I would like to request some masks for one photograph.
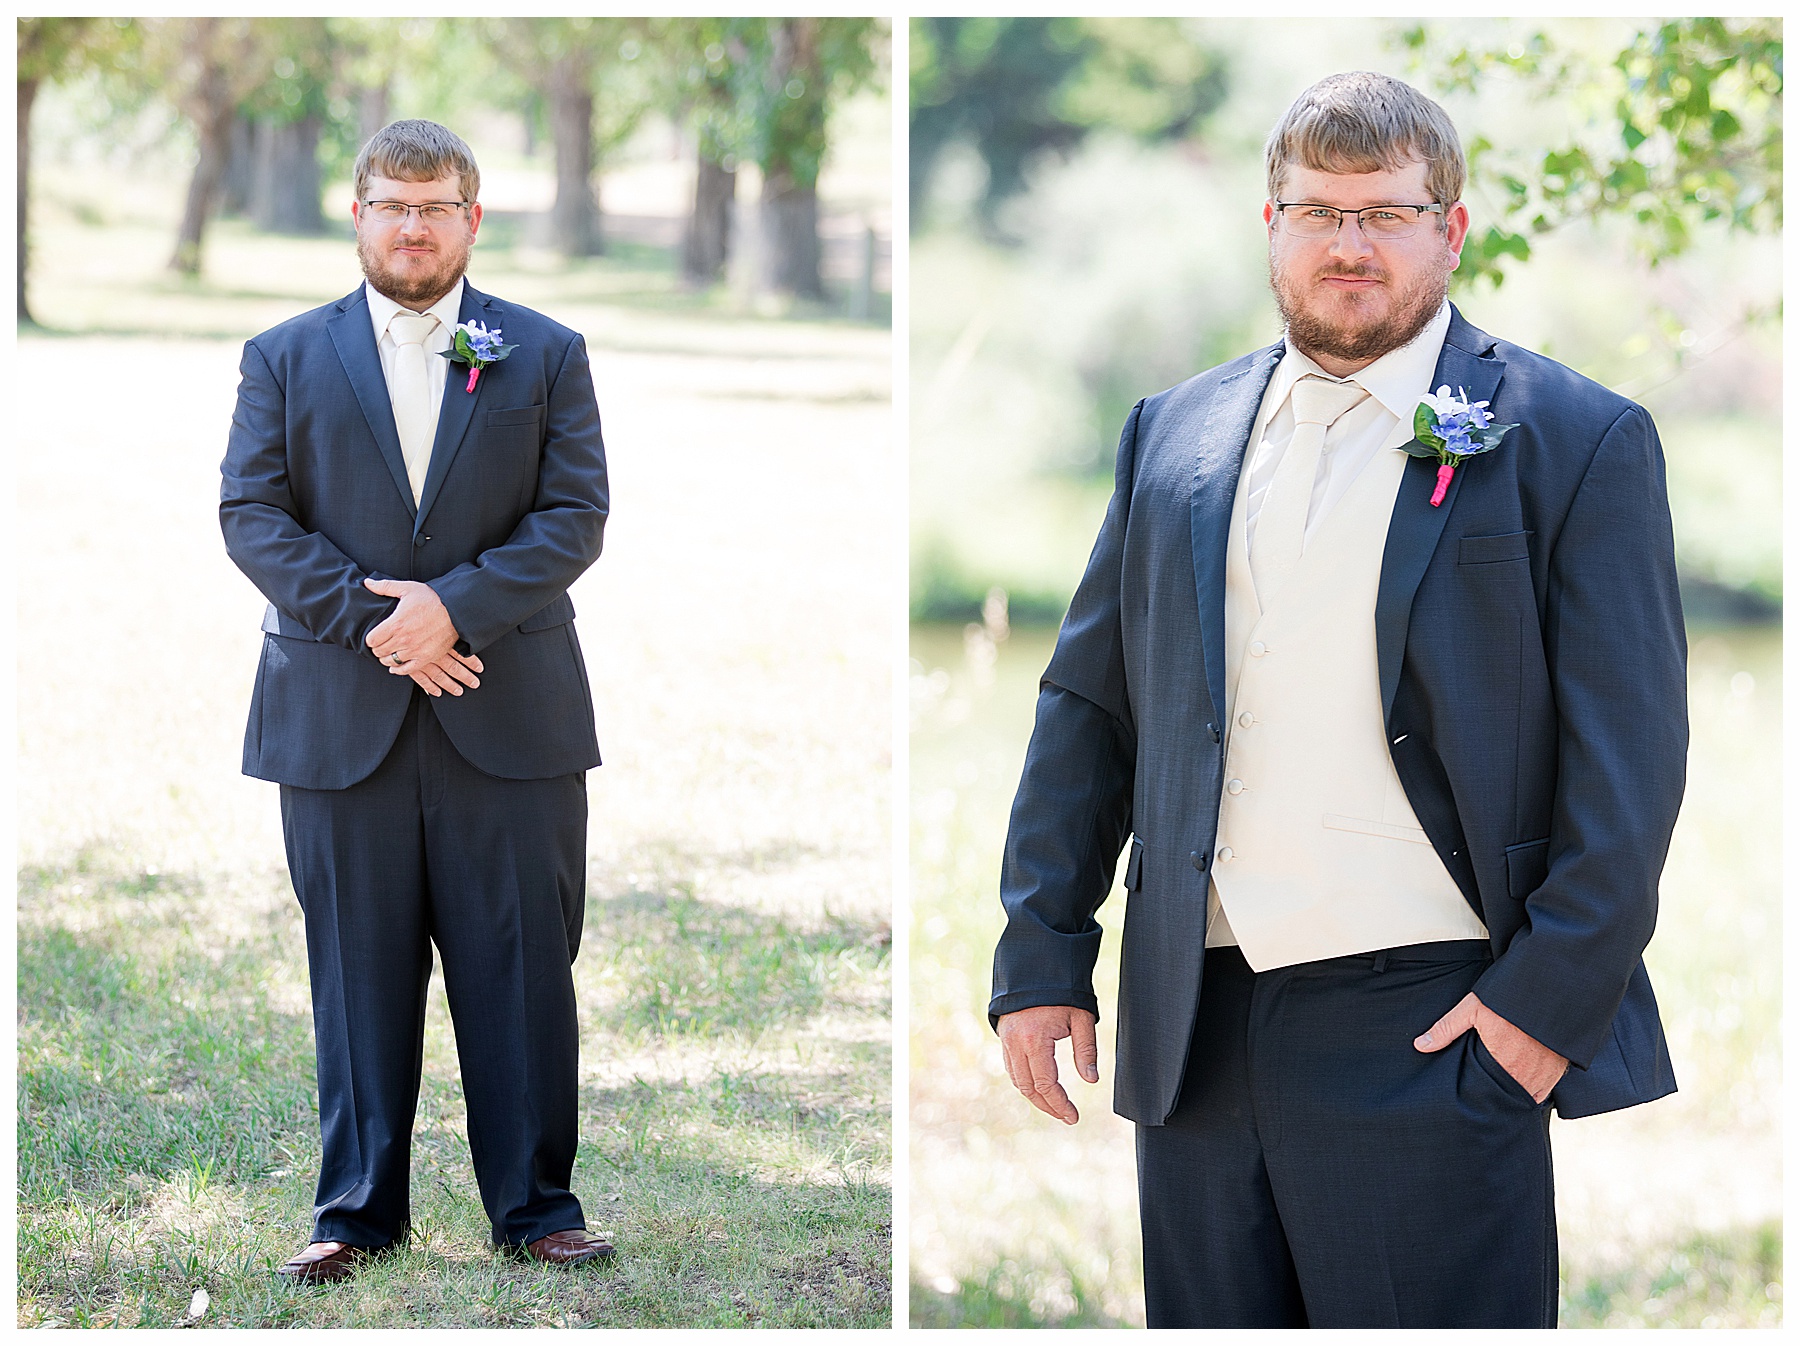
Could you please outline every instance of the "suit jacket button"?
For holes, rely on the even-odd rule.
[[[1209,722],[1206,727],[1213,742],[1218,743],[1220,740],[1220,733],[1217,725]]]
[[[422,547],[431,540],[430,535],[422,535],[415,536],[414,543],[415,547]]]
[[[1203,852],[1198,851],[1190,853],[1190,858],[1193,865],[1196,870],[1203,873],[1206,871],[1208,856]]]

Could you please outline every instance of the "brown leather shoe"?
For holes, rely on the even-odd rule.
[[[364,1249],[341,1242],[327,1241],[312,1243],[277,1268],[275,1274],[296,1282],[317,1284],[347,1280],[354,1276],[356,1266],[365,1256]]]
[[[550,1234],[525,1245],[525,1253],[532,1259],[558,1265],[573,1265],[611,1256],[615,1251],[614,1246],[604,1238],[583,1229],[571,1229]]]

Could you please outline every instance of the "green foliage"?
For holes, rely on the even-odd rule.
[[[1457,284],[1502,283],[1508,264],[1529,260],[1532,238],[1575,221],[1616,215],[1630,221],[1633,247],[1652,265],[1687,251],[1700,228],[1720,223],[1737,232],[1774,233],[1782,227],[1782,44],[1780,20],[1708,18],[1674,19],[1640,31],[1604,64],[1560,45],[1542,29],[1503,48],[1461,46],[1421,23],[1400,34],[1419,71],[1443,92],[1475,92],[1492,79],[1510,79],[1536,100],[1577,107],[1589,101],[1587,124],[1561,144],[1524,154],[1503,155],[1483,136],[1468,144],[1472,183],[1490,189],[1501,208],[1501,219],[1466,245]]]
[[[1030,162],[1047,151],[1070,151],[1095,129],[1107,128],[1152,141],[1190,137],[1223,101],[1228,87],[1224,59],[1192,38],[1182,20],[1167,18],[934,18],[913,19],[911,86],[911,193],[916,216],[942,152],[958,140],[972,144],[987,168],[987,181],[977,209],[991,233],[995,212],[1004,201],[1023,190]]]
[[[802,189],[814,188],[824,159],[829,102],[873,81],[877,70],[872,48],[882,29],[873,18],[826,18],[767,19],[763,26],[760,45],[754,46],[760,78],[753,85],[753,153],[766,178],[783,178]]]
[[[17,34],[17,77],[20,82],[65,79],[91,61],[97,50],[94,38],[104,35],[108,25],[102,20],[86,17],[55,17],[51,18],[19,18]]]

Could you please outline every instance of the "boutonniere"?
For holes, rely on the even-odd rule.
[[[497,328],[490,331],[480,322],[472,320],[455,326],[452,348],[438,353],[452,362],[466,364],[470,371],[465,391],[473,394],[481,372],[489,365],[504,360],[517,348],[515,344],[501,344],[502,332]]]
[[[1434,492],[1429,503],[1434,507],[1441,506],[1456,469],[1469,457],[1492,450],[1516,424],[1496,424],[1486,410],[1489,404],[1485,401],[1470,403],[1465,390],[1459,387],[1454,397],[1447,385],[1441,385],[1435,394],[1425,394],[1414,414],[1415,439],[1403,447],[1404,451],[1415,457],[1436,458],[1440,463]]]

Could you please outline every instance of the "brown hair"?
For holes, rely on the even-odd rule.
[[[364,144],[354,166],[353,183],[356,200],[364,200],[371,175],[409,182],[427,182],[453,175],[457,176],[462,199],[467,202],[478,200],[480,173],[468,145],[450,129],[429,120],[409,119],[389,123]]]
[[[1427,165],[1426,183],[1434,200],[1448,206],[1459,200],[1467,177],[1466,161],[1455,126],[1440,105],[1403,82],[1376,72],[1360,71],[1327,76],[1303,92],[1288,109],[1267,140],[1265,159],[1270,200],[1279,200],[1287,167],[1295,163],[1317,172],[1365,173],[1401,170],[1410,161],[1422,161]]]

